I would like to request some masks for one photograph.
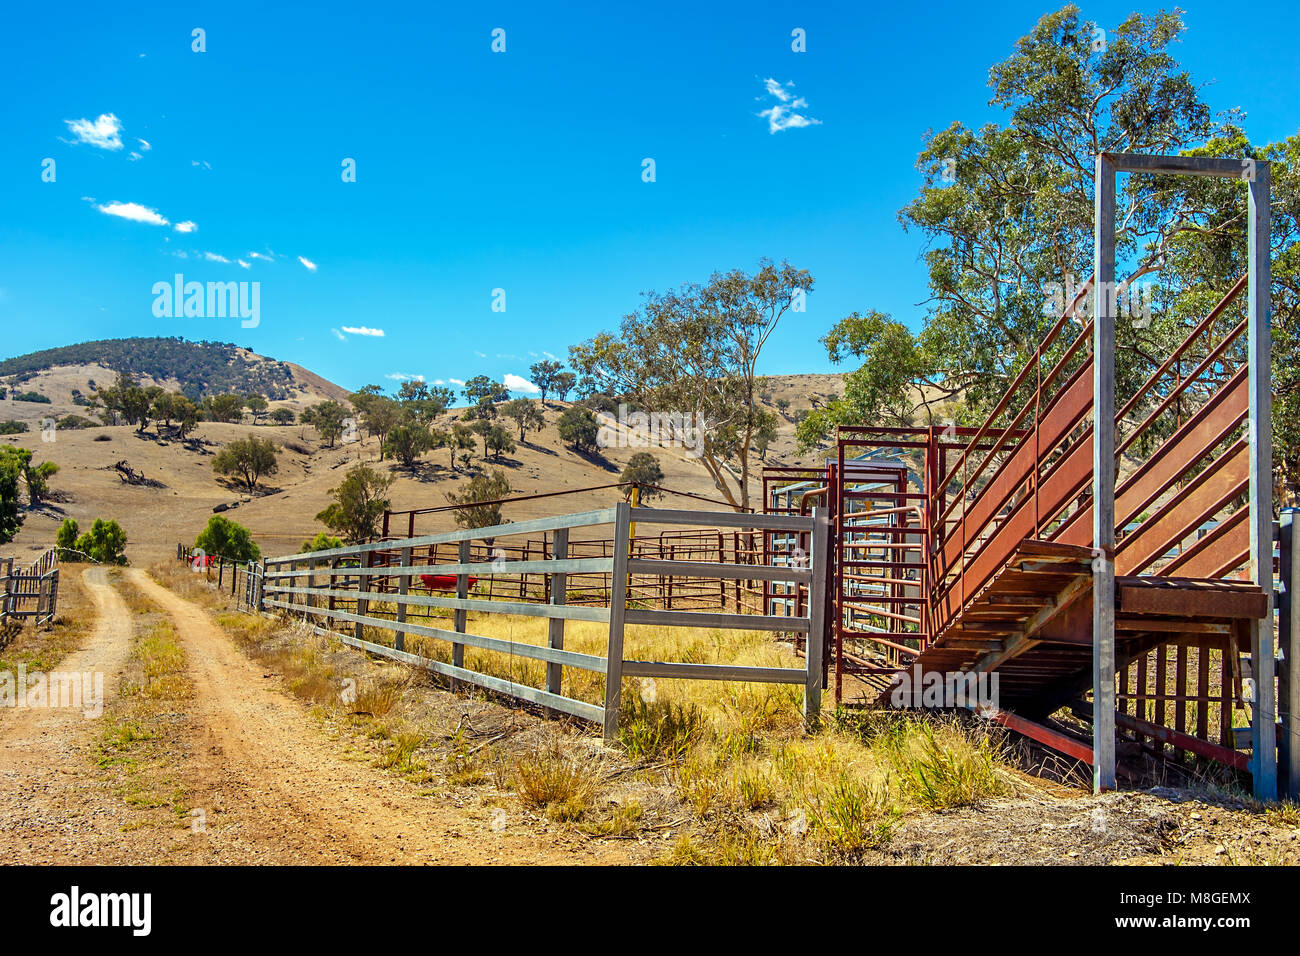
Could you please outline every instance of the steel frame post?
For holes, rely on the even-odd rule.
[[[1266,596],[1268,614],[1251,626],[1252,673],[1256,682],[1256,700],[1251,719],[1252,758],[1251,765],[1255,797],[1270,800],[1277,797],[1277,763],[1275,670],[1272,613],[1273,592],[1272,581],[1271,267],[1270,168],[1266,161],[1207,157],[1152,156],[1102,153],[1096,160],[1094,301],[1106,307],[1095,310],[1094,396],[1096,425],[1094,439],[1094,532],[1098,531],[1102,507],[1110,507],[1109,539],[1113,545],[1114,436],[1113,355],[1114,331],[1114,214],[1116,172],[1201,176],[1243,180],[1248,182],[1248,310],[1249,414],[1247,428],[1251,451],[1249,482],[1250,575]],[[1094,697],[1104,692],[1097,684],[1106,662],[1099,660],[1099,607],[1103,601],[1094,601]],[[1109,386],[1103,393],[1102,355],[1103,319],[1109,323]],[[1109,573],[1110,642],[1110,694],[1113,704],[1113,567]],[[1113,756],[1113,708],[1103,717],[1098,706],[1095,727],[1104,719],[1112,724],[1109,738]],[[1104,502],[1099,495],[1108,476],[1110,496]],[[1100,453],[1106,440],[1111,444],[1104,459]],[[1095,532],[1095,548],[1103,547]],[[1103,420],[1103,402],[1109,409]],[[1101,563],[1110,566],[1108,554]]]
[[[1271,304],[1271,226],[1270,207],[1271,173],[1268,163],[1245,162],[1248,181],[1249,207],[1248,351],[1250,392],[1248,425],[1251,450],[1249,485],[1251,575],[1268,600],[1268,613],[1252,627],[1252,662],[1256,685],[1256,705],[1252,712],[1252,768],[1255,797],[1270,800],[1277,798],[1277,776],[1275,670],[1272,604],[1272,541]]]
[[[1295,521],[1295,511],[1283,511],[1280,520],[1279,545],[1281,590],[1278,597],[1279,637],[1283,652],[1281,669],[1278,675],[1279,715],[1281,730],[1278,745],[1280,794],[1295,799],[1300,796],[1300,748],[1296,738],[1300,736],[1300,668],[1296,665],[1300,652],[1300,604],[1295,599],[1300,590],[1300,557],[1297,553],[1297,537],[1300,532],[1300,522]]]
[[[1114,231],[1116,168],[1107,153],[1097,156],[1095,178],[1095,208],[1093,377],[1094,465],[1093,488],[1093,657],[1092,668],[1094,708],[1093,773],[1094,792],[1113,790],[1116,784],[1115,755],[1115,588],[1113,558],[1115,542],[1115,402],[1114,397],[1115,317],[1114,272],[1115,242]]]
[[[626,604],[628,588],[628,547],[630,542],[631,508],[627,502],[620,502],[616,507],[610,596],[603,735],[606,745],[612,745],[617,739],[621,700]]]
[[[819,726],[821,713],[827,589],[830,581],[827,575],[828,546],[830,534],[829,523],[829,508],[815,506],[812,510],[813,527],[809,549],[811,576],[808,605],[809,627],[807,634],[805,661],[807,671],[805,687],[804,710],[806,725],[810,731]]]

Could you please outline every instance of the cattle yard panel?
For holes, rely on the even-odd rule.
[[[607,740],[616,736],[623,677],[770,682],[803,685],[807,720],[814,722],[820,713],[826,562],[829,522],[824,510],[806,517],[649,509],[622,503],[613,508],[495,526],[382,541],[268,559],[263,563],[260,606],[303,615],[319,630],[353,646],[570,715],[601,723]],[[811,649],[803,669],[627,659],[623,632],[630,625],[800,632]],[[753,614],[726,604],[727,585],[740,580],[782,580],[806,584],[812,597],[803,616]],[[729,541],[756,540],[767,531],[807,536],[809,560],[786,566],[718,560]],[[545,646],[474,634],[469,629],[469,614],[542,617],[550,621]],[[544,686],[534,686],[469,667],[463,651],[468,647],[546,664]],[[667,607],[666,592],[643,583],[663,579],[721,582],[717,605]],[[564,623],[571,620],[605,624],[608,640],[605,655],[578,653],[564,648]],[[603,702],[563,696],[563,669],[576,668],[604,675]],[[406,650],[407,636],[450,646],[449,662]],[[638,550],[632,527],[661,527],[680,534],[654,533],[655,548]],[[569,540],[572,531],[612,525],[611,536],[595,538]],[[647,603],[635,595],[648,593],[656,599]],[[532,535],[510,548],[509,539]],[[390,631],[391,645],[377,639]],[[723,550],[713,550],[720,535]],[[454,589],[456,597],[437,596]]]

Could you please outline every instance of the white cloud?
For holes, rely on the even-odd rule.
[[[168,220],[160,215],[157,211],[134,202],[125,202],[114,201],[94,207],[103,213],[133,221],[165,226],[170,224]]]
[[[248,254],[251,259],[257,259],[270,262],[270,261],[274,261],[274,256],[253,251]]]
[[[384,337],[385,334],[383,329],[364,327],[366,326],[354,327],[343,326],[342,331],[349,334],[356,335],[378,337]]]
[[[346,336],[339,331],[339,330],[335,328],[331,328],[330,331],[335,335],[338,340],[342,341],[346,341]]]
[[[297,258],[300,263],[309,270],[313,272],[317,270],[318,266],[313,262],[300,255]]]
[[[197,230],[197,226],[196,223],[187,220],[175,224],[174,229],[179,232],[184,233],[191,233]]]
[[[237,262],[242,268],[247,269],[251,268],[250,263],[242,259],[236,259]]]
[[[398,382],[412,381],[421,382],[425,381],[424,375],[414,374],[396,372],[386,374],[385,377]]]
[[[141,138],[136,137],[142,151],[148,151],[152,149],[151,144],[147,141]]]
[[[485,358],[487,357],[486,353],[479,351],[475,351],[474,353],[476,357],[481,358]]]
[[[447,380],[449,384],[459,386],[464,386],[466,383],[462,380],[454,378],[450,378]]]
[[[141,154],[137,152],[133,151],[128,155],[128,160],[133,162],[138,160],[142,158]]]
[[[503,384],[512,392],[522,392],[530,394],[537,394],[541,391],[537,386],[530,381],[520,376],[508,372],[504,377]]]
[[[782,84],[772,78],[766,78],[763,82],[767,94],[779,101],[756,115],[767,119],[769,123],[769,133],[773,134],[786,129],[807,127],[813,125],[820,125],[821,121],[796,111],[806,109],[808,105],[804,98],[794,96],[793,92],[794,82]]]
[[[109,150],[121,150],[123,146],[121,139],[122,124],[114,114],[102,114],[93,122],[87,119],[67,120],[65,122],[77,142]]]
[[[192,167],[201,167],[205,169],[210,170],[212,165],[206,161],[192,160]]]
[[[204,258],[208,261],[218,262],[228,264],[230,264],[230,260],[224,256],[210,252],[204,252]]]

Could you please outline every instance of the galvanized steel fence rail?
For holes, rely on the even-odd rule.
[[[804,712],[810,724],[820,715],[830,521],[824,508],[807,517],[633,508],[625,502],[611,508],[483,528],[419,536],[266,559],[254,583],[260,607],[298,613],[315,620],[316,630],[335,636],[348,645],[602,725],[606,741],[617,735],[623,677],[786,683],[804,686]],[[624,640],[628,625],[785,632],[801,634],[808,648],[803,668],[786,668],[627,659]],[[785,566],[629,557],[632,525],[639,521],[657,525],[792,533],[809,542],[806,562]],[[667,574],[701,578],[785,581],[808,590],[804,613],[793,616],[644,608],[633,597],[636,579]],[[549,620],[546,645],[523,643],[469,632],[468,613],[544,617]],[[544,686],[537,687],[478,671],[465,663],[466,647],[545,662]],[[549,600],[545,603],[470,596],[478,576],[543,575]],[[492,561],[471,561],[471,542],[484,541],[492,548],[500,538],[547,532],[554,534],[547,558],[508,561],[502,548]],[[564,648],[565,624],[571,620],[606,624],[608,640],[605,656],[581,653]],[[569,557],[569,531],[612,524],[614,548],[608,557]],[[576,668],[604,675],[604,699],[601,705],[562,694],[563,668]],[[601,607],[569,603],[570,576],[608,575],[607,599]],[[406,650],[407,635],[449,643],[450,661],[437,660]],[[420,624],[410,618],[437,610],[452,610],[451,630],[429,615]],[[366,639],[366,627],[393,632],[393,646]],[[456,561],[438,562],[436,545],[456,544]],[[455,596],[437,596],[433,591],[454,587]],[[431,563],[414,563],[418,551]],[[397,564],[385,562],[395,552]]]

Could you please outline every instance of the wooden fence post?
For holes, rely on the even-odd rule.
[[[607,653],[604,722],[604,739],[607,745],[615,742],[618,730],[623,662],[624,628],[628,582],[628,549],[631,520],[629,503],[623,502],[617,505],[613,544],[613,561],[610,596],[608,649]]]

